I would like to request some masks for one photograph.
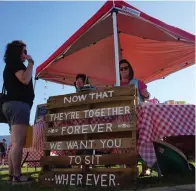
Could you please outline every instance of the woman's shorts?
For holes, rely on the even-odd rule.
[[[24,102],[16,101],[8,101],[10,102],[5,102],[2,107],[3,112],[7,120],[10,127],[13,125],[17,125],[21,124],[25,125],[29,125],[30,115],[30,108],[29,104],[28,104]]]
[[[4,152],[1,153],[1,158],[4,159],[6,155],[6,153]]]

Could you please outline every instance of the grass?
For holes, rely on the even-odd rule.
[[[27,185],[13,186],[7,183],[6,181],[8,173],[8,169],[6,166],[4,169],[0,170],[0,191],[50,191],[60,191],[64,190],[69,191],[100,191],[100,189],[96,188],[87,188],[89,189],[74,187],[63,187],[56,189],[58,188],[45,188],[41,186],[38,182],[36,182],[30,185]],[[157,174],[154,170],[149,178],[148,177],[138,178],[137,184],[138,190],[142,189],[143,188],[157,187],[168,186],[173,186],[187,184],[192,184],[196,183],[194,177],[163,177],[159,178],[158,179]],[[36,172],[34,168],[28,168],[28,170],[27,171],[27,167],[23,167],[22,170],[23,174],[26,174],[31,175],[37,180],[38,180],[38,176],[41,169],[39,168],[38,167]],[[118,188],[116,189],[113,188],[109,189],[107,187],[107,191],[120,191]],[[140,165],[139,167],[139,171],[141,171]]]

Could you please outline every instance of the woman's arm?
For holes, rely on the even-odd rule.
[[[144,99],[147,100],[150,98],[150,94],[147,89],[142,89],[144,90],[140,90],[140,92]]]
[[[147,85],[143,82],[139,80],[138,85],[138,86],[140,93],[145,100],[148,100],[150,98],[150,94],[147,89]]]

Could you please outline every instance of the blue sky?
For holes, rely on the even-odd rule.
[[[0,82],[0,88],[2,85],[2,74],[4,66],[3,57],[5,49],[5,45],[12,40],[23,40],[27,45],[28,53],[31,54],[35,61],[34,74],[35,72],[35,68],[44,61],[60,46],[100,8],[104,3],[103,1],[91,2],[20,2],[1,2],[0,3]],[[153,1],[149,2],[131,1],[129,3],[144,12],[171,25],[175,26],[193,34],[195,34],[195,7],[194,2],[171,2],[167,1],[163,2]],[[153,82],[148,84],[148,88],[152,96],[158,98],[161,102],[173,99],[176,100],[184,100],[192,104],[196,104],[195,83],[195,71],[196,67],[195,65],[186,69],[168,76],[166,79]],[[46,98],[50,96],[74,92],[74,88],[66,86],[64,88],[60,85],[39,80],[36,85],[36,96],[31,114],[31,122],[33,122],[35,113],[36,105],[46,102]],[[0,123],[0,135],[9,135],[8,126]]]

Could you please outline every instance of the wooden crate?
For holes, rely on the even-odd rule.
[[[47,103],[47,108],[49,112],[45,117],[46,122],[45,137],[46,142],[44,144],[45,155],[41,159],[41,164],[43,168],[39,178],[42,185],[55,187],[56,186],[82,186],[89,187],[93,186],[100,187],[112,187],[129,188],[134,186],[137,176],[138,176],[136,142],[136,110],[137,100],[136,89],[131,85],[124,87],[106,88],[102,90],[86,92],[50,97]],[[76,151],[74,154],[66,156],[49,156],[50,150],[67,150]],[[107,154],[95,155],[92,153],[83,152],[89,150],[103,150],[108,148],[109,152]],[[117,149],[121,153],[115,154],[110,153],[111,149]],[[115,168],[106,168],[106,165],[122,165]],[[82,120],[82,123],[78,125],[74,125],[74,120]],[[121,152],[124,149],[128,149],[128,153]],[[78,155],[77,151],[82,151],[83,151],[82,155]],[[106,121],[111,118],[111,122]],[[66,125],[70,123],[72,125]]]

